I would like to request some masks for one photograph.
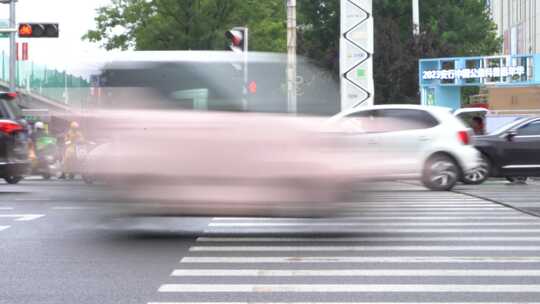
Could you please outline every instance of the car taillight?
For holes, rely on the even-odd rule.
[[[467,145],[471,144],[470,143],[470,139],[469,132],[467,131],[462,131],[458,132],[458,138],[462,144]]]
[[[24,130],[24,128],[19,124],[15,122],[11,121],[0,121],[0,132],[6,133],[7,134],[11,134],[15,132]]]
[[[7,100],[13,100],[17,98],[17,93],[15,92],[4,92],[0,93],[0,98]]]

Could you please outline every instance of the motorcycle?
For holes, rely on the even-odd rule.
[[[37,139],[35,145],[35,152],[36,158],[32,170],[32,174],[36,175],[40,175],[47,180],[54,176],[58,176],[61,170],[61,162],[59,150],[57,144],[57,139],[53,137],[49,136],[44,136]]]

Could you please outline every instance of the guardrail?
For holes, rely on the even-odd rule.
[[[17,65],[16,86],[23,91],[44,97],[52,101],[74,108],[83,108],[90,98],[90,83],[87,79],[69,74],[64,71],[60,71],[43,66],[30,61],[18,61]],[[1,67],[0,80],[8,82],[9,77],[9,57],[4,50],[2,52],[0,61]]]

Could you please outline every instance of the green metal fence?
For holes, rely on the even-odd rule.
[[[16,83],[18,88],[37,94],[54,101],[76,108],[82,108],[86,104],[90,97],[90,83],[87,79],[69,74],[64,71],[59,71],[54,69],[50,69],[45,66],[34,63],[30,61],[18,61],[17,66]],[[9,57],[4,50],[1,55],[1,80],[5,82],[9,81]]]

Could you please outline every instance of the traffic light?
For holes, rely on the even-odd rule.
[[[235,27],[225,33],[225,37],[228,38],[228,39],[230,43],[228,47],[227,45],[227,50],[230,50],[236,52],[243,52],[247,51],[247,28],[239,27]]]
[[[59,27],[57,23],[20,23],[18,29],[18,33],[20,38],[59,38]]]

